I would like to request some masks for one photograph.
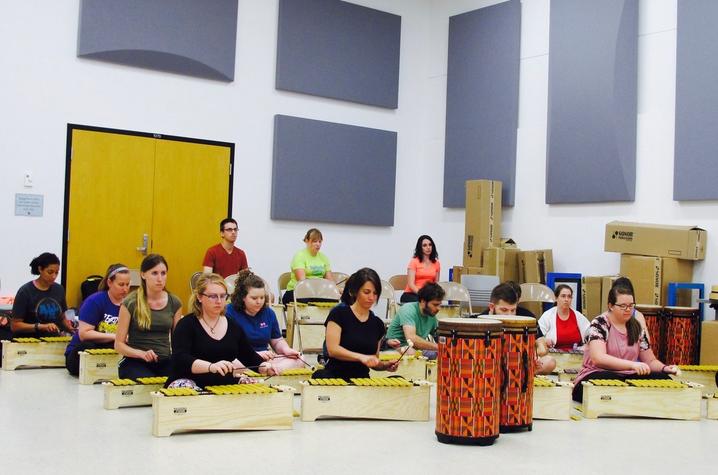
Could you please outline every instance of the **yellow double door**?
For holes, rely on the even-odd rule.
[[[167,289],[182,299],[185,310],[190,293],[188,281],[194,272],[201,271],[204,251],[219,240],[219,222],[229,214],[232,145],[217,145],[137,135],[73,128],[71,132],[69,189],[65,205],[66,213],[64,279],[69,306],[76,305],[80,298],[80,285],[87,276],[94,274],[102,275],[110,264],[121,263],[138,270],[145,255],[155,253],[163,255],[169,264]]]

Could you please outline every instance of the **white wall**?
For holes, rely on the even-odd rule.
[[[360,4],[402,15],[402,35],[399,108],[394,111],[274,90],[277,15],[277,1],[240,0],[235,82],[227,84],[76,58],[76,45],[79,2],[30,0],[0,4],[2,54],[0,84],[2,110],[0,132],[0,263],[0,294],[10,294],[30,278],[28,262],[45,249],[61,254],[66,132],[67,122],[235,142],[234,216],[240,221],[240,246],[247,251],[252,267],[271,281],[284,270],[310,224],[269,220],[273,124],[273,115],[278,113],[398,131],[395,225],[390,228],[318,224],[325,236],[324,248],[336,270],[348,272],[365,265],[374,267],[383,277],[403,272],[417,235],[426,232],[435,238],[445,270],[461,261],[464,211],[443,209],[442,195],[448,17],[498,2],[481,0],[354,0]],[[618,271],[619,255],[603,252],[603,225],[613,219],[702,225],[712,237],[718,226],[715,203],[675,203],[672,198],[675,67],[676,0],[641,0],[640,7],[637,185],[635,203],[548,206],[544,202],[548,60],[549,0],[523,0],[520,106],[515,207],[504,211],[504,235],[514,237],[523,249],[553,247],[556,271],[602,274]],[[45,195],[43,218],[14,217],[14,194],[20,191]],[[718,245],[710,238],[706,261],[696,265],[696,280],[710,284],[718,267]],[[31,170],[35,185],[30,190],[23,187],[24,170]],[[113,190],[97,190],[98,197],[110,196]]]

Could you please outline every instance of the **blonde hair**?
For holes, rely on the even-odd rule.
[[[224,279],[218,274],[213,273],[209,274],[203,274],[198,280],[189,301],[189,308],[196,317],[200,318],[202,315],[202,306],[198,296],[202,295],[206,291],[209,285],[214,284],[221,286],[225,290],[225,294],[228,290]],[[223,307],[220,314],[224,315],[226,307]]]
[[[138,327],[144,330],[149,330],[151,326],[151,310],[146,295],[146,283],[144,278],[142,278],[140,287],[136,290],[136,308],[134,314]],[[143,259],[140,269],[142,273],[148,272],[150,270],[160,264],[165,264],[164,265],[168,271],[168,265],[164,257],[158,254],[150,254]]]

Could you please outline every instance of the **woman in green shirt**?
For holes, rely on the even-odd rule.
[[[304,240],[306,247],[295,254],[291,263],[291,278],[281,301],[286,305],[294,300],[294,289],[299,281],[307,279],[318,278],[322,278],[332,280],[332,274],[329,260],[326,255],[320,252],[323,240],[322,232],[315,228],[308,230],[305,235]]]

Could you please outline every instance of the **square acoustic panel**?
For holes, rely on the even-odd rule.
[[[229,82],[234,80],[238,0],[81,0],[77,56],[115,63]]]
[[[281,115],[275,115],[271,213],[271,219],[365,225],[392,226],[394,221],[396,159],[397,136],[395,132]]]
[[[277,89],[325,97],[393,109],[397,109],[401,27],[401,17],[396,15],[338,0],[280,0],[277,47],[276,84]]]
[[[475,179],[499,180],[503,183],[502,200],[504,206],[513,206],[514,200],[519,94],[521,4],[519,0],[505,2],[450,17],[447,80],[443,206],[453,208],[465,207],[465,181]]]

